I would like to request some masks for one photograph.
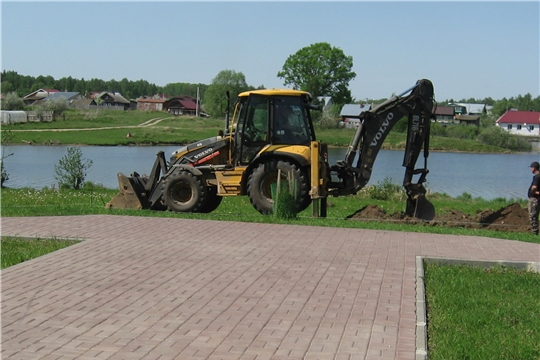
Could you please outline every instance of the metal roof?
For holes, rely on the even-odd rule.
[[[73,99],[73,98],[78,96],[81,94],[78,92],[55,92],[46,97],[44,100],[52,100],[61,98],[65,98],[67,100]]]
[[[460,106],[465,108],[467,112],[467,114],[481,114],[485,112],[486,110],[486,104],[482,104],[464,103],[451,103],[453,104],[449,104],[449,106]]]
[[[364,111],[368,111],[371,109],[371,105],[367,104],[361,105],[363,104],[345,104],[342,108],[340,114],[340,116],[345,117],[359,117],[360,114]]]
[[[446,115],[453,116],[455,113],[455,107],[451,106],[437,106],[434,112],[435,115]]]
[[[506,123],[529,124],[535,124],[533,125],[540,124],[540,112],[534,111],[517,111],[511,110],[502,115],[495,123]]]

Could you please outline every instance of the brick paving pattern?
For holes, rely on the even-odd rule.
[[[479,237],[285,225],[99,215],[65,217],[1,218],[2,236],[43,237],[83,239],[81,243],[6,269],[2,270],[2,359],[348,359],[415,359],[415,284],[416,256],[487,260],[540,261],[540,245]]]

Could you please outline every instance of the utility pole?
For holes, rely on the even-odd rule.
[[[199,87],[197,87],[197,93],[196,108],[196,117],[199,117]]]

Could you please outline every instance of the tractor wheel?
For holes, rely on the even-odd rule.
[[[217,186],[213,186],[208,188],[208,194],[206,203],[204,205],[200,211],[202,213],[209,213],[215,210],[220,204],[223,198],[222,196],[217,195]]]
[[[162,191],[162,197],[165,204],[170,211],[177,212],[200,212],[207,200],[207,189],[201,180],[191,173],[187,171],[180,171],[171,175],[165,179]]]
[[[247,193],[254,208],[262,214],[271,214],[273,209],[273,202],[271,192],[271,185],[277,183],[278,170],[281,170],[281,179],[286,181],[292,175],[293,180],[297,185],[296,193],[297,203],[297,212],[302,211],[308,207],[310,203],[309,189],[309,185],[307,177],[296,165],[286,161],[279,160],[275,160],[259,164],[249,176],[247,186]]]

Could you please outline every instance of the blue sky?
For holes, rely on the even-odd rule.
[[[539,96],[540,78],[539,2],[468,2],[408,1],[388,2],[377,1],[315,2],[306,1],[286,2],[184,2],[180,1],[158,2],[121,1],[117,2],[24,2],[3,0],[1,4],[2,70],[11,70],[23,75],[83,78],[145,80],[160,86],[176,82],[209,84],[220,71],[227,69],[243,73],[249,85],[273,88],[283,87],[283,81],[277,76],[288,56],[302,48],[318,42],[326,42],[352,56],[356,77],[349,85],[355,99],[379,99],[406,90],[422,77],[433,81],[437,100],[491,97],[496,100],[530,93],[534,97]]]

